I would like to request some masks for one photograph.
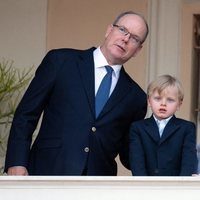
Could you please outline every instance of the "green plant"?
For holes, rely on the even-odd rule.
[[[13,66],[14,62],[9,60],[7,61],[3,60],[0,64],[0,172],[2,172],[4,166],[3,165],[6,152],[7,141],[8,139],[9,131],[17,104],[18,104],[21,97],[32,76],[32,71],[33,67],[26,69],[21,70],[20,68],[16,68]]]

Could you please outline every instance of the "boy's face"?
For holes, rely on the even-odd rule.
[[[162,91],[160,95],[158,92],[158,91],[153,92],[151,96],[149,97],[148,98],[148,104],[151,108],[151,109],[154,114],[156,118],[160,120],[165,119],[171,116],[178,110],[179,110],[180,106],[183,103],[179,101],[178,95],[178,91],[176,87],[170,86],[169,86]]]

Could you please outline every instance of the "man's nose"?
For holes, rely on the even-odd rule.
[[[130,33],[128,33],[124,35],[124,41],[127,41],[128,42],[130,38]]]

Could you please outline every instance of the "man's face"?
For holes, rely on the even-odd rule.
[[[101,45],[101,49],[109,64],[113,65],[116,64],[123,64],[130,59],[130,58],[135,56],[138,51],[142,48],[141,42],[137,43],[135,42],[134,38],[136,38],[140,41],[143,41],[144,38],[146,33],[146,27],[144,22],[139,16],[130,14],[122,17],[116,24],[118,27],[111,25],[108,26],[105,36],[105,40],[102,46]],[[125,29],[126,35],[124,32]]]

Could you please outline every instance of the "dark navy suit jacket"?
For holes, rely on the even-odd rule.
[[[81,175],[84,169],[87,168],[87,175],[117,175],[117,166],[114,158],[119,154],[123,164],[128,168],[128,132],[131,122],[137,120],[144,118],[146,113],[146,95],[143,91],[128,75],[122,67],[117,85],[111,96],[97,119],[95,117],[95,106],[94,69],[93,52],[95,48],[85,50],[61,49],[50,51],[45,57],[36,72],[36,74],[18,107],[16,111],[11,130],[8,145],[5,168],[5,172],[9,166],[24,166],[28,168],[29,174],[34,175]],[[39,133],[32,147],[30,147],[32,142],[32,135],[38,123],[38,120],[43,112],[43,118]]]
[[[177,118],[174,116],[170,119],[165,128],[161,138],[160,137],[158,129],[156,122],[153,117],[147,119],[136,122],[131,125],[130,134],[130,163],[132,174],[136,176],[189,176],[196,173],[197,167],[196,137],[195,125],[191,122],[181,119]]]

